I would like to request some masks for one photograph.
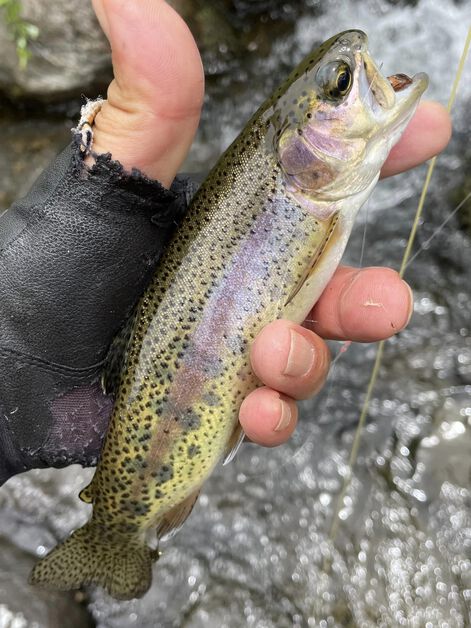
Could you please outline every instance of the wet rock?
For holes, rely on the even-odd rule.
[[[31,627],[38,628],[63,628],[66,624],[68,628],[90,628],[93,624],[90,617],[85,608],[74,595],[48,591],[27,584],[29,573],[35,561],[31,555],[17,548],[4,539],[0,538],[0,626],[23,628]]]
[[[239,57],[244,52],[252,56],[269,54],[274,38],[291,30],[295,20],[309,8],[307,3],[274,3],[269,0],[223,0],[218,3],[212,3],[207,0],[170,0],[170,4],[180,13],[190,26],[203,56],[206,73],[210,75],[233,71],[234,67],[231,61],[235,55]]]
[[[47,100],[62,98],[73,94],[78,95],[83,91],[97,85],[106,85],[111,73],[109,46],[96,20],[91,3],[80,0],[70,0],[66,3],[38,0],[23,0],[21,17],[24,21],[38,28],[38,38],[29,44],[31,56],[25,69],[20,68],[15,44],[10,31],[5,23],[4,14],[0,8],[0,57],[2,61],[0,68],[0,90],[12,98],[36,98]]]
[[[26,194],[35,180],[54,157],[70,140],[71,135],[70,130],[76,119],[54,120],[39,117],[33,118],[19,118],[8,115],[0,116],[0,134],[2,138],[2,147],[0,151],[0,213],[9,206],[15,199],[20,198]]]
[[[0,55],[2,62],[0,69],[0,91],[12,99],[38,99],[42,101],[56,101],[64,98],[77,97],[83,92],[104,91],[112,75],[109,45],[95,17],[91,3],[75,0],[65,3],[57,3],[50,0],[23,0],[21,15],[23,23],[32,25],[39,35],[28,42],[30,57],[25,68],[20,65],[13,35],[5,20],[5,15],[0,7]],[[245,50],[264,55],[270,52],[274,34],[284,32],[305,7],[303,3],[284,3],[279,5],[264,1],[246,2],[239,0],[226,0],[214,4],[205,0],[170,0],[170,4],[179,12],[188,23],[202,52],[208,74],[219,74],[233,69],[231,59]],[[272,27],[268,38],[266,25],[269,21]],[[280,27],[278,33],[273,31],[273,25]]]

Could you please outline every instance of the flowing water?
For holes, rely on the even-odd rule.
[[[98,626],[105,628],[146,627],[272,628],[320,626],[450,628],[469,626],[471,602],[471,410],[470,273],[471,263],[470,204],[453,216],[451,212],[471,185],[469,181],[470,150],[471,63],[468,59],[454,114],[455,137],[438,163],[415,248],[419,253],[405,273],[415,292],[415,313],[407,330],[388,341],[351,483],[340,512],[340,528],[334,544],[328,537],[337,497],[348,471],[347,460],[375,353],[375,345],[331,345],[338,356],[323,394],[303,404],[299,428],[291,442],[273,451],[246,444],[231,465],[218,468],[207,484],[189,521],[169,544],[155,569],[152,590],[141,600],[118,604],[99,590],[89,592],[89,610]],[[201,130],[186,166],[198,172],[209,167],[262,99],[313,44],[344,28],[360,27],[369,33],[371,51],[386,73],[427,71],[432,81],[427,95],[446,103],[471,16],[469,2],[420,0],[410,3],[379,0],[265,3],[274,14],[252,15],[253,30],[244,34],[245,54],[232,55],[224,43],[207,54],[208,96]],[[78,501],[77,492],[90,475],[90,471],[71,468],[33,472],[10,480],[0,492],[0,533],[10,547],[39,556],[87,518],[89,508]],[[348,264],[399,266],[425,173],[424,167],[381,184],[361,214],[346,255]],[[56,626],[44,620],[13,624],[14,598],[0,600],[0,626]],[[237,1],[239,24],[253,7],[264,2]],[[62,133],[63,121],[50,127],[51,134]],[[269,32],[274,33],[268,55],[266,49]],[[15,571],[0,561],[0,570]]]

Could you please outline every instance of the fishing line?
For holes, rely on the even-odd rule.
[[[329,532],[329,541],[335,542],[340,524],[340,512],[353,475],[353,468],[357,459],[363,429],[369,409],[370,402],[381,364],[385,343],[384,339],[378,345],[376,356],[364,401],[355,433],[348,461],[348,470],[345,475],[341,489],[337,499]],[[412,248],[421,217],[432,174],[436,165],[437,155],[430,162],[412,226],[402,260],[399,272],[400,277],[403,277],[408,264]],[[450,94],[446,109],[450,112],[456,97],[457,89],[461,78],[471,42],[471,26],[466,39]]]
[[[375,81],[375,80],[380,73],[382,69],[384,62],[381,62],[378,68],[374,73],[366,93],[366,98],[372,91],[373,85]]]
[[[451,212],[443,221],[433,232],[431,236],[423,243],[419,249],[408,261],[405,268],[406,270],[419,255],[425,250],[426,250],[431,241],[441,232],[446,225],[471,197],[471,192],[469,192],[464,198]]]
[[[362,239],[360,255],[359,264],[358,263],[359,268],[363,268],[364,253],[365,255],[366,239],[369,220],[370,200],[368,198],[365,208],[366,212],[365,213],[365,219]]]

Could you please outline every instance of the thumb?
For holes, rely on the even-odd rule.
[[[194,40],[184,21],[164,0],[141,0],[137,3],[126,0],[92,0],[93,7],[111,46],[114,78],[108,89],[107,99],[95,120],[94,133],[94,149],[97,153],[108,152],[126,168],[137,167],[151,178],[158,179],[166,186],[170,185],[189,149],[198,125],[204,93],[204,75],[200,56]]]

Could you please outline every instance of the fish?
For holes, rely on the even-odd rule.
[[[367,35],[360,30],[349,30],[333,36],[305,58],[248,121],[244,129],[224,153],[196,193],[120,341],[112,348],[106,388],[115,395],[114,408],[95,476],[79,496],[93,507],[91,519],[36,564],[29,579],[33,584],[65,590],[92,584],[101,586],[115,599],[126,600],[142,596],[151,586],[153,564],[159,557],[158,542],[173,535],[186,521],[206,479],[221,459],[231,460],[245,436],[238,420],[239,406],[248,393],[261,385],[250,367],[249,346],[267,323],[282,318],[301,323],[325,288],[340,261],[358,211],[371,194],[387,156],[411,118],[428,81],[427,74],[383,76],[368,51]]]

